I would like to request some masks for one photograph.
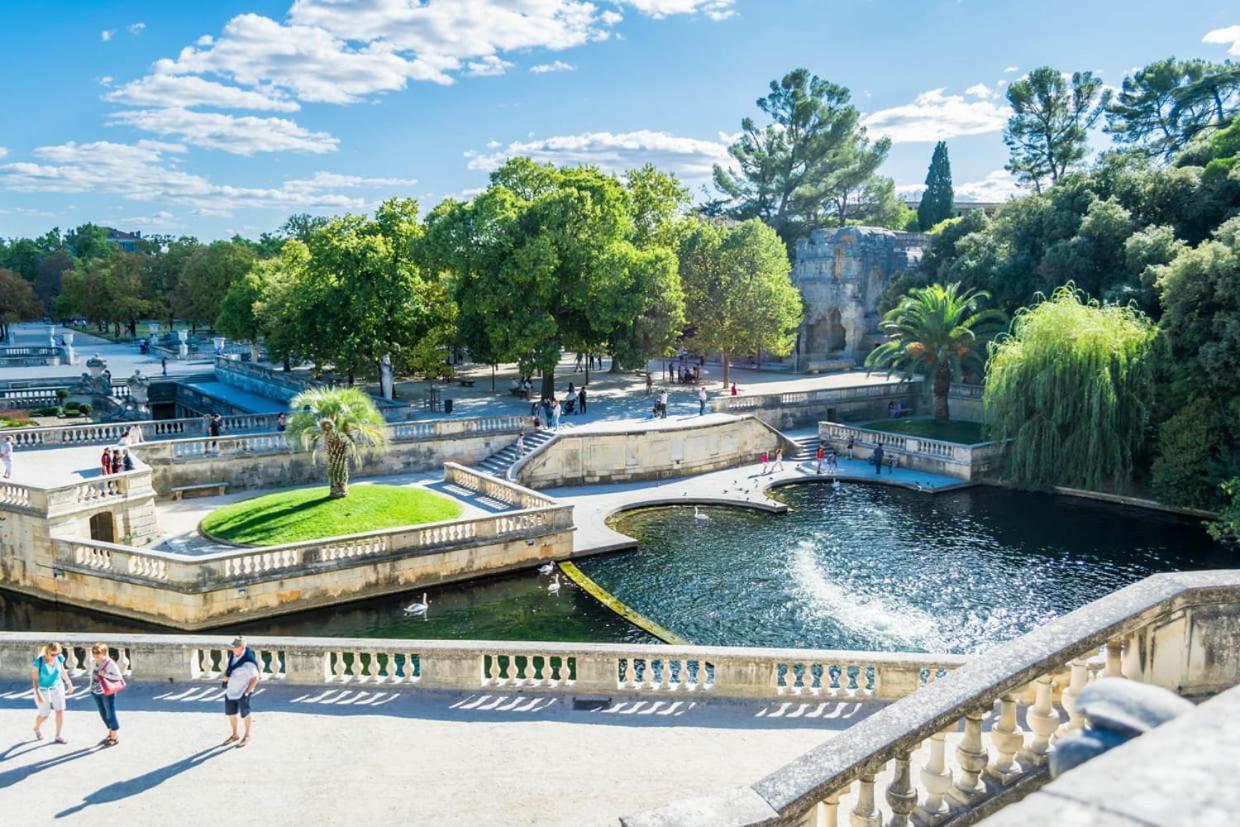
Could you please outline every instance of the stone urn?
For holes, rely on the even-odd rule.
[[[178,354],[179,358],[183,360],[187,359],[189,354],[188,341],[188,330],[182,329],[177,331],[177,335],[179,342],[179,349]]]

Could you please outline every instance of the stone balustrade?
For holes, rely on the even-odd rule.
[[[494,689],[612,695],[697,696],[863,700],[897,700],[964,664],[965,657],[900,653],[873,653],[716,647],[604,644],[251,637],[249,642],[262,666],[262,680],[314,685],[388,685],[422,689],[472,691]],[[87,665],[86,651],[93,642],[107,643],[130,680],[212,681],[218,678],[226,662],[227,636],[39,634],[0,632],[0,678],[27,678],[34,650],[52,638],[65,645],[69,670],[78,675]],[[872,690],[862,694],[824,684],[810,692],[792,693],[782,679],[798,664],[811,663],[861,664],[870,676]]]
[[[623,818],[625,827],[784,824],[836,827],[844,817],[853,825],[970,823],[1044,782],[1048,760],[1058,738],[1084,723],[1072,702],[1088,682],[1102,676],[1123,677],[1162,686],[1189,697],[1214,694],[1240,682],[1240,649],[1235,646],[1236,629],[1240,629],[1240,570],[1155,575],[976,656],[966,664],[873,715],[753,785]]]
[[[711,400],[711,408],[717,412],[747,412],[766,407],[784,407],[823,404],[833,404],[857,400],[886,398],[901,394],[919,393],[919,386],[910,383],[888,384],[870,384],[787,392],[775,394],[743,395],[734,396],[722,395]]]
[[[146,420],[135,422],[96,423],[15,429],[10,432],[18,446],[26,448],[55,447],[66,445],[117,444],[135,424],[140,428],[144,441],[157,441],[190,437],[203,435],[203,421],[201,417],[164,420]],[[230,434],[262,432],[275,432],[277,414],[243,414],[222,417],[224,432]]]
[[[550,497],[505,479],[497,478],[450,462],[444,464],[444,478],[446,483],[454,485],[479,493],[488,498],[524,509],[540,508],[554,505],[556,501]]]
[[[940,473],[966,480],[974,480],[981,474],[996,468],[1002,459],[1005,447],[1001,442],[987,442],[969,445],[851,426],[833,422],[819,422],[819,439],[832,445],[838,450],[843,449],[851,438],[854,444],[854,457],[869,458],[878,445],[882,445],[889,459],[915,469]]]
[[[150,483],[150,471],[137,470],[118,474],[86,479],[76,479],[70,483],[52,487],[35,486],[7,480],[0,483],[0,506],[13,508],[50,517],[59,516],[68,513],[133,498],[152,496],[154,492]]]

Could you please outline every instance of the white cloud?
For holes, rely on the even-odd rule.
[[[268,88],[250,90],[222,84],[191,75],[152,74],[129,83],[107,94],[105,98],[112,102],[142,106],[173,106],[185,108],[197,106],[291,112],[300,109],[299,104]]]
[[[416,185],[418,179],[406,179],[385,177],[381,178],[365,177],[319,171],[308,179],[295,179],[284,182],[283,188],[290,191],[300,191],[309,192],[343,188],[375,188],[408,187]]]
[[[1019,71],[1019,67],[1015,66],[1007,66],[1003,71],[1007,74],[1015,73]]]
[[[1019,185],[1014,177],[1008,171],[1000,169],[993,171],[980,180],[962,183],[954,186],[954,194],[957,201],[991,202],[1001,202],[1027,193]]]
[[[0,146],[0,158],[1,158],[5,157],[8,153],[8,149],[6,147]]]
[[[128,32],[132,35],[138,35],[146,28],[146,24],[143,22],[136,22],[127,27]]]
[[[188,151],[183,145],[141,139],[133,145],[103,141],[39,147],[32,153],[40,162],[16,162],[0,164],[0,188],[21,192],[76,192],[109,194],[135,201],[177,204],[218,213],[236,209],[270,207],[295,208],[356,209],[365,205],[364,199],[332,191],[331,184],[340,185],[340,180],[329,176],[291,181],[274,188],[245,187],[217,184],[204,177],[177,169],[178,159]]]
[[[318,154],[337,151],[339,140],[325,132],[312,132],[287,119],[208,113],[176,108],[132,110],[116,113],[112,118],[112,123],[121,123],[163,136],[174,136],[194,145],[242,155],[249,155],[259,152],[298,151]]]
[[[106,87],[111,86],[114,80],[112,76],[105,75],[97,79],[99,84]]]
[[[539,74],[558,72],[571,72],[576,70],[576,66],[560,60],[556,60],[550,63],[539,64],[531,66],[528,70],[532,73]]]
[[[495,55],[487,55],[482,58],[466,63],[464,73],[469,76],[481,77],[502,75],[506,73],[507,69],[513,67],[512,63],[504,60]]]
[[[58,215],[57,213],[33,208],[19,207],[11,208],[0,208],[0,214],[8,214],[35,217],[54,217]]]
[[[619,173],[649,162],[690,182],[702,181],[709,178],[714,163],[727,163],[729,157],[724,144],[647,130],[623,133],[596,132],[544,138],[512,143],[502,149],[488,153],[473,151],[465,152],[470,169],[488,171],[494,170],[510,157],[527,156],[538,162],[548,162],[561,165],[582,164],[595,165],[609,172]]]
[[[115,34],[116,29],[109,29],[107,30],[102,30],[100,33],[100,37],[103,42],[107,42],[111,40]]]
[[[967,100],[961,95],[945,95],[941,88],[921,93],[913,103],[878,111],[864,116],[861,123],[875,134],[889,136],[894,143],[936,141],[964,135],[982,134],[1003,129],[1008,115],[1006,109],[986,100]]]
[[[965,90],[965,94],[971,96],[986,99],[995,98],[997,93],[983,83],[977,83]]]
[[[101,223],[106,226],[121,227],[144,230],[149,229],[170,229],[186,227],[185,223],[171,212],[166,210],[161,210],[145,215],[136,215],[104,218]]]
[[[672,15],[701,13],[713,20],[722,20],[735,15],[734,0],[623,0],[626,4],[632,6],[641,13],[657,19]]]
[[[1208,32],[1202,39],[1203,43],[1214,45],[1229,45],[1228,54],[1240,56],[1240,24],[1217,29]]]

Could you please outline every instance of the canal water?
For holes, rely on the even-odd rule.
[[[639,550],[578,561],[583,572],[642,614],[696,643],[969,653],[1011,637],[1155,572],[1236,566],[1234,554],[1213,543],[1197,521],[1077,499],[983,487],[936,495],[862,484],[804,484],[773,492],[790,506],[788,514],[776,515],[730,508],[702,508],[707,520],[695,519],[693,508],[673,507],[628,512],[614,519],[613,527],[640,540]],[[628,624],[566,580],[557,594],[546,589],[550,578],[532,572],[429,589],[430,608],[425,617],[408,617],[402,611],[421,591],[226,627],[218,632],[401,638],[653,642],[652,637]],[[51,604],[0,591],[0,630],[118,632],[167,630]]]

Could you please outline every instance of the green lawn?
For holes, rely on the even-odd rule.
[[[463,506],[455,500],[424,489],[372,484],[350,485],[348,497],[329,499],[327,486],[274,493],[242,501],[217,509],[202,521],[202,529],[213,537],[239,544],[267,546],[453,519],[462,514]]]
[[[983,424],[961,421],[950,421],[941,423],[931,419],[889,419],[867,423],[861,427],[869,429],[921,437],[962,444],[974,444],[987,441]]]

